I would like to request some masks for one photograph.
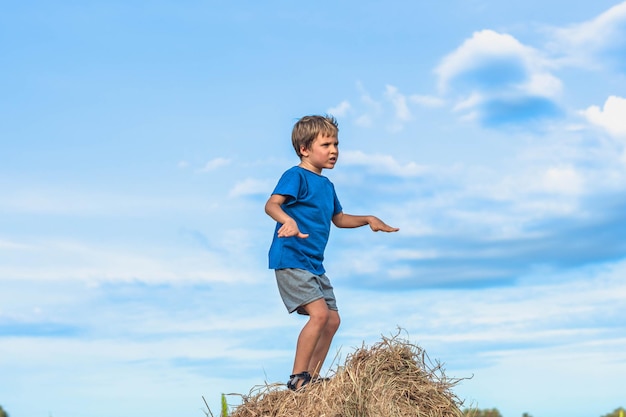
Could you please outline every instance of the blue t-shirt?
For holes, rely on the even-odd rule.
[[[277,231],[282,225],[277,223],[272,243],[269,252],[269,269],[297,268],[304,269],[317,275],[322,275],[325,271],[323,266],[324,252],[329,236],[332,217],[343,210],[330,179],[298,166],[295,166],[286,171],[282,176],[272,194],[279,194],[287,197],[285,202],[281,207],[288,215],[294,219],[301,233],[309,234],[309,238],[289,237],[277,238]]]

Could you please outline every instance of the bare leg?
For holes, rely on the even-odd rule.
[[[313,377],[317,377],[326,358],[333,338],[340,325],[340,318],[338,312],[333,310],[329,310],[329,317],[325,326],[322,331],[322,332],[313,351],[308,367],[309,371]]]
[[[309,315],[309,319],[301,331],[298,338],[294,363],[293,370],[293,374],[300,373],[306,371],[312,371],[309,367],[312,357],[320,339],[329,320],[330,315],[330,311],[324,299],[319,299],[303,306]]]

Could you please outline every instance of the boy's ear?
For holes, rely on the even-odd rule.
[[[306,146],[302,145],[300,148],[300,154],[303,156],[308,156],[309,150]]]

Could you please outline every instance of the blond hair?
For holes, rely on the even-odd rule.
[[[310,116],[305,116],[298,120],[295,124],[292,131],[292,144],[297,154],[300,158],[302,157],[301,148],[310,149],[313,142],[319,135],[336,138],[338,135],[338,125],[337,121],[333,116],[329,115],[322,116],[318,115],[312,115]]]

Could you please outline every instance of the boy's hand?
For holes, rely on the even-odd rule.
[[[277,235],[279,238],[284,237],[291,237],[295,236],[299,238],[308,238],[310,234],[305,234],[300,232],[296,222],[291,218],[286,221],[282,225],[278,230]]]
[[[277,194],[273,194],[268,200],[265,206],[265,212],[277,222],[282,224],[278,230],[276,235],[280,238],[285,237],[291,237],[295,236],[299,238],[308,238],[308,234],[301,233],[295,220],[286,214],[280,206],[286,201],[286,196]]]
[[[372,231],[376,232],[380,231],[387,232],[395,232],[399,231],[399,228],[393,227],[392,227],[388,225],[378,218],[374,216],[370,216],[372,217],[368,218],[368,223]]]

